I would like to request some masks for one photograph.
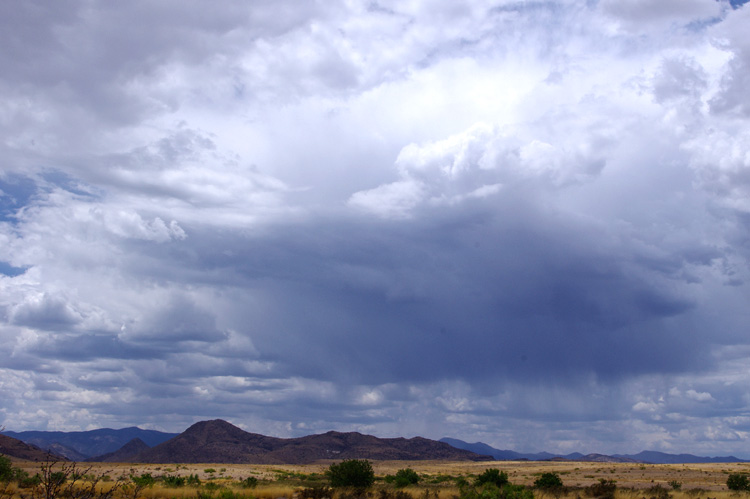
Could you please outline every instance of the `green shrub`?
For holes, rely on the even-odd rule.
[[[202,489],[198,489],[196,492],[196,499],[247,499],[252,497],[234,491],[228,488],[219,486],[218,484],[213,483],[209,483]],[[218,494],[214,495],[217,490]]]
[[[470,485],[468,481],[465,477],[461,476],[455,479],[455,484],[457,488],[461,489],[465,489],[469,487]]]
[[[19,468],[13,468],[13,479],[19,482],[24,479],[26,479],[29,477],[29,473]]]
[[[189,475],[186,479],[186,484],[189,486],[199,486],[201,485],[201,481],[198,476],[197,474],[189,474]]]
[[[551,472],[544,473],[534,482],[534,486],[539,489],[543,489],[547,490],[554,489],[559,489],[563,487],[563,483],[561,479],[557,473]]]
[[[241,487],[246,488],[255,488],[258,484],[258,479],[254,477],[248,477],[239,482]]]
[[[41,478],[38,473],[33,476],[28,476],[22,477],[18,479],[18,484],[19,488],[26,489],[33,488],[41,484]]]
[[[508,475],[506,473],[494,468],[489,468],[479,475],[475,481],[476,485],[480,486],[488,484],[492,484],[499,488],[501,488],[505,485],[509,483]]]
[[[369,488],[374,482],[375,477],[371,463],[366,460],[361,460],[353,459],[343,461],[337,464],[331,464],[326,473],[332,487],[349,487],[361,489]]]
[[[405,468],[397,471],[395,475],[387,475],[385,479],[387,483],[393,483],[394,487],[400,488],[419,483],[420,479],[419,475],[415,471],[410,468]]]
[[[155,480],[150,473],[145,473],[138,476],[136,475],[130,475],[129,477],[132,483],[124,486],[123,490],[127,493],[129,497],[136,499],[144,489],[153,486]]]
[[[680,490],[682,486],[682,483],[676,480],[672,480],[668,482],[668,483],[673,490]]]
[[[7,482],[11,481],[14,477],[14,471],[12,465],[12,461],[7,457],[3,455],[0,455],[0,482]]]
[[[458,499],[501,499],[500,491],[497,487],[491,486],[480,489],[473,487],[467,486],[459,489]]]
[[[672,497],[666,488],[659,484],[647,488],[646,490],[647,496],[651,499],[671,499]]]
[[[521,485],[506,484],[502,490],[502,499],[534,499],[533,492],[529,489]]]
[[[614,499],[616,488],[616,482],[613,480],[599,479],[599,483],[586,487],[584,491],[587,496],[602,499]]]
[[[479,488],[475,487],[465,487],[460,489],[459,499],[534,499],[533,492],[529,489],[521,485],[515,485],[507,483],[501,488],[491,482],[487,482]]]
[[[50,475],[50,482],[53,484],[57,485],[61,485],[65,483],[67,481],[68,475],[65,471],[58,471],[56,472],[52,472]]]
[[[750,490],[750,484],[747,475],[739,473],[735,473],[729,475],[727,479],[727,487],[731,490],[739,491],[746,490]]]
[[[150,473],[144,473],[139,476],[131,475],[130,478],[133,483],[137,486],[144,487],[150,487],[155,483],[155,479],[153,477]]]
[[[186,481],[185,478],[178,475],[171,475],[165,474],[161,478],[165,486],[170,487],[180,487],[184,486]]]

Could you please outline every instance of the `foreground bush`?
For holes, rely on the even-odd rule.
[[[366,460],[359,460],[353,459],[343,461],[340,463],[331,465],[326,473],[332,487],[349,487],[361,489],[369,488],[374,483],[375,477],[371,463]]]
[[[671,499],[672,497],[668,490],[664,487],[659,484],[657,484],[645,490],[649,499]]]
[[[545,472],[534,482],[534,486],[539,489],[548,490],[560,489],[563,487],[563,483],[561,479],[557,473],[551,472]]]
[[[152,487],[156,481],[150,473],[145,473],[140,475],[130,475],[131,483],[124,486],[123,491],[133,499],[137,499],[144,489]]]
[[[395,487],[400,488],[419,483],[420,479],[419,475],[415,471],[410,468],[405,468],[397,471],[395,475],[387,475],[384,480],[388,483],[392,483]]]
[[[492,484],[499,488],[501,488],[509,483],[508,474],[497,469],[491,468],[486,470],[478,476],[475,482],[476,485],[480,486],[488,484]]]
[[[727,481],[727,487],[731,490],[737,491],[750,490],[750,483],[747,475],[740,473],[733,473],[728,476]]]
[[[460,489],[459,499],[534,499],[533,491],[521,485],[515,485],[507,483],[501,488],[489,483],[481,487],[470,487]]]
[[[10,459],[3,455],[0,455],[0,499],[4,499],[12,496],[12,492],[10,487],[10,483],[15,474]]]
[[[41,484],[41,477],[37,474],[29,477],[27,473],[26,476],[22,476],[18,477],[18,487],[21,489],[31,489]]]
[[[3,455],[0,455],[0,482],[8,482],[13,479],[15,474],[13,469],[11,460],[7,457]]]
[[[246,488],[255,488],[258,484],[258,479],[254,477],[250,476],[239,482],[241,487]]]
[[[55,499],[59,497],[69,499],[112,499],[114,495],[123,485],[119,480],[107,488],[100,483],[106,481],[107,475],[90,473],[91,467],[83,469],[79,468],[77,463],[73,462],[57,463],[49,452],[46,459],[40,466],[40,472],[30,479],[27,474],[19,470],[16,474],[19,489],[29,490],[31,499]],[[23,498],[30,497],[24,493],[18,494]]]
[[[509,482],[508,474],[497,469],[491,468],[486,470],[475,479],[473,486],[469,484],[466,480],[460,479],[456,481],[459,488],[459,494],[458,499],[534,499],[533,492],[529,489],[522,485],[514,485]]]
[[[587,496],[599,499],[615,499],[616,484],[614,480],[599,479],[599,483],[585,488],[584,491]]]
[[[177,475],[172,475],[166,474],[160,477],[164,485],[168,487],[182,487],[186,485],[186,480],[184,477]]]

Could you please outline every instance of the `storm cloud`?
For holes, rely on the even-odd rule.
[[[0,359],[0,423],[9,429],[73,430],[134,425],[177,432],[200,419],[221,417],[251,431],[277,436],[295,436],[337,429],[391,436],[454,437],[522,451],[637,452],[644,449],[748,457],[745,443],[750,429],[748,282],[750,226],[750,116],[745,91],[750,80],[749,9],[740,2],[705,0],[648,2],[639,0],[497,2],[225,2],[210,5],[180,2],[110,4],[73,2],[0,4],[0,91],[0,337],[6,353]]]

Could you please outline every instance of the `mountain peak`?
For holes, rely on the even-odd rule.
[[[139,462],[210,463],[297,464],[312,462],[323,459],[348,459],[399,460],[422,459],[471,460],[487,460],[491,458],[454,448],[444,443],[420,438],[406,440],[402,438],[393,439],[381,438],[356,432],[342,432],[330,431],[323,434],[287,439],[276,438],[247,432],[223,420],[211,420],[195,423],[184,432],[173,439],[140,453],[136,458]]]
[[[238,427],[224,420],[220,419],[215,419],[213,420],[199,421],[190,426],[185,432],[195,431],[214,430],[221,430],[230,431],[237,430],[244,431]]]

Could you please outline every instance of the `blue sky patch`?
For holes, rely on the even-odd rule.
[[[14,277],[24,274],[27,268],[20,267],[15,267],[6,262],[0,261],[0,274],[10,277]]]
[[[28,177],[17,175],[9,175],[4,178],[0,178],[0,221],[14,221],[14,217],[18,210],[29,203],[30,199],[34,196],[37,191],[36,183]]]

